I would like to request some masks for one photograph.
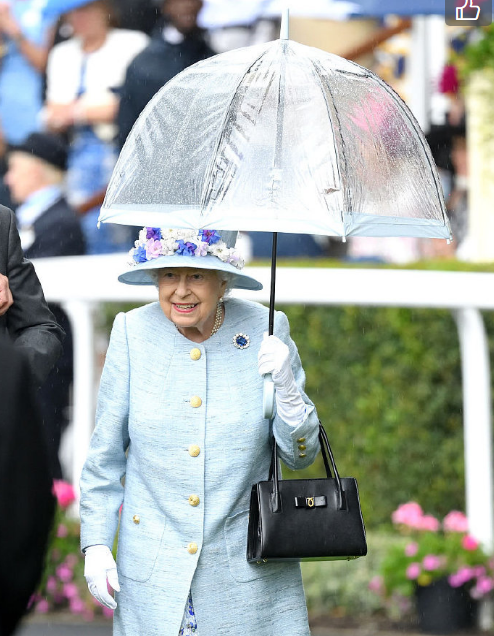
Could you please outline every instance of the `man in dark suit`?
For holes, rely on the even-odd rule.
[[[84,254],[85,248],[83,234],[77,213],[69,205],[63,195],[62,187],[67,161],[67,149],[65,143],[56,135],[44,133],[33,133],[20,145],[12,148],[8,160],[8,169],[5,180],[10,189],[12,197],[19,205],[16,212],[22,248],[27,259]],[[67,335],[64,345],[64,352],[57,365],[41,388],[39,396],[44,425],[47,432],[54,478],[60,479],[62,475],[58,456],[61,434],[68,421],[69,393],[73,375],[73,356],[70,324],[67,316],[58,304],[50,304],[50,308]]]
[[[0,206],[0,336],[9,336],[17,348],[23,352],[27,358],[31,372],[38,386],[44,382],[53,366],[62,353],[62,341],[64,334],[46,304],[41,286],[32,265],[23,255],[13,213],[7,208]]]
[[[43,570],[46,547],[55,508],[55,500],[52,494],[52,483],[45,440],[35,399],[33,380],[28,361],[5,337],[0,337],[0,507],[6,519],[0,526],[0,575],[0,636],[7,636],[12,634],[25,611],[30,598],[39,583]]]
[[[155,4],[160,7],[162,18],[153,33],[151,42],[131,63],[128,67],[124,84],[121,90],[118,118],[118,144],[122,147],[133,125],[148,102],[163,85],[190,65],[207,58],[215,54],[204,39],[204,32],[197,26],[197,18],[203,4],[202,0],[156,0]]]

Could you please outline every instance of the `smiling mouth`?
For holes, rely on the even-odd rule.
[[[192,311],[198,305],[196,304],[191,304],[193,303],[185,304],[178,304],[174,303],[173,305],[175,309],[179,312],[185,313],[188,312]]]

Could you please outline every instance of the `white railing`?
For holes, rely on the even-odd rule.
[[[277,277],[276,302],[281,304],[390,306],[452,309],[457,322],[462,360],[467,515],[471,532],[489,548],[494,547],[494,510],[489,356],[485,331],[480,310],[494,310],[494,274],[482,273],[368,269],[289,268],[279,267]],[[77,486],[93,427],[96,386],[93,333],[93,311],[96,303],[113,301],[148,302],[158,299],[155,287],[126,286],[117,282],[117,276],[125,267],[126,255],[119,254],[107,256],[70,257],[35,260],[35,267],[43,286],[47,300],[61,303],[69,316],[74,334],[74,380],[72,481]],[[248,271],[265,285],[262,292],[238,292],[238,296],[266,303],[269,299],[269,269],[251,267]]]

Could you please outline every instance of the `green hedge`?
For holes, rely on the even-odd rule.
[[[355,476],[358,480],[366,525],[371,528],[389,522],[390,513],[401,503],[415,499],[430,513],[443,515],[452,509],[464,509],[464,477],[461,372],[457,328],[449,311],[387,308],[333,307],[278,307],[286,312],[307,374],[307,392],[315,402],[330,439],[342,476]],[[492,271],[492,267],[467,266],[452,262],[440,263],[440,269]],[[494,314],[486,312],[485,317],[492,353],[494,349]],[[116,311],[128,309],[108,304],[105,311],[107,330]],[[321,474],[322,466],[320,461],[304,472],[309,475]],[[423,263],[421,267],[427,269],[437,268],[437,264]]]
[[[461,371],[457,330],[451,313],[446,311],[387,308],[327,307],[283,307],[289,317],[293,338],[297,343],[307,376],[306,390],[317,405],[319,415],[329,435],[341,474],[358,478],[366,524],[371,528],[389,520],[390,513],[401,503],[415,499],[429,512],[442,515],[453,509],[464,509],[464,481]],[[494,351],[494,316],[488,313],[485,318],[490,337],[491,351]],[[320,461],[306,472],[312,476],[323,469]]]

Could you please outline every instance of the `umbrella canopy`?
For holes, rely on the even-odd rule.
[[[445,238],[451,237],[440,184],[424,135],[406,105],[389,86],[369,70],[337,56],[287,40],[280,40],[266,44],[230,51],[194,65],[167,83],[147,105],[129,136],[114,171],[100,216],[100,221],[145,226],[325,234],[332,236],[417,236]]]

